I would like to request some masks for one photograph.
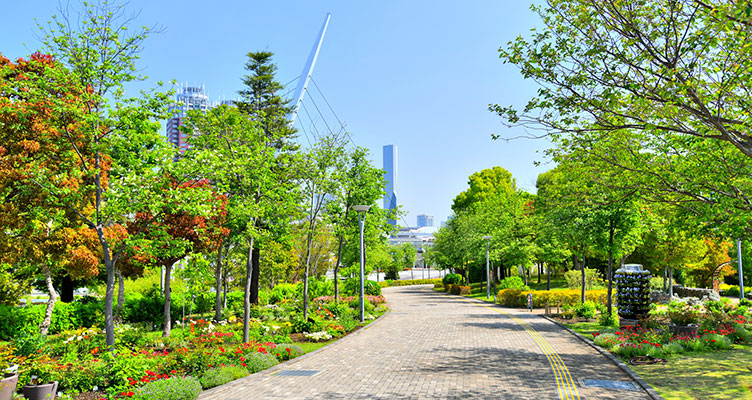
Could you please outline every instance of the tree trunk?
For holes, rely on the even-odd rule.
[[[124,284],[124,279],[120,270],[121,269],[117,269],[116,272],[118,280],[118,298],[115,312],[114,317],[115,321],[119,319],[121,314],[124,302],[124,293],[125,289]]]
[[[260,249],[254,247],[252,254],[252,260],[253,268],[251,278],[251,291],[250,300],[252,304],[256,305],[258,304],[260,271]]]
[[[228,278],[227,273],[225,268],[225,272],[223,274],[223,301],[222,305],[223,309],[227,309],[227,302],[228,282]]]
[[[669,277],[669,291],[670,299],[673,298],[674,293],[673,292],[673,267],[671,267],[670,266],[668,275]]]
[[[74,286],[73,281],[68,274],[62,277],[60,297],[60,301],[64,303],[71,303],[74,299]]]
[[[341,255],[343,244],[343,238],[344,237],[340,236],[339,241],[336,262],[334,268],[334,283],[335,303],[339,303],[339,280],[338,276],[340,265],[341,259]]]
[[[612,310],[612,292],[613,284],[612,280],[613,270],[613,254],[614,232],[614,227],[612,221],[610,221],[609,238],[608,261],[608,268],[607,277],[608,281],[607,298],[607,314],[610,318]]]
[[[586,284],[585,263],[585,254],[583,250],[582,256],[581,277],[581,281],[582,285],[581,290],[581,301],[583,304],[586,300]]]
[[[46,336],[50,327],[52,314],[56,300],[57,300],[57,294],[54,288],[50,271],[48,265],[44,264],[43,269],[49,297],[46,308],[45,312],[45,316],[40,326],[40,336]]]
[[[106,344],[109,351],[113,351],[115,342],[114,333],[113,306],[114,291],[115,271],[114,261],[111,256],[108,242],[104,235],[103,226],[97,226],[96,229],[99,241],[103,251],[103,257],[106,270],[106,283],[105,304],[105,308],[104,312],[105,316],[105,322]]]
[[[309,275],[309,271],[311,254],[311,249],[313,237],[313,230],[315,226],[312,220],[309,230],[307,241],[306,258],[304,275],[303,298],[303,317],[306,321],[308,317],[308,297]]]
[[[662,273],[663,271],[663,292],[666,293],[667,291],[667,269],[668,268],[664,267]]]
[[[214,320],[218,322],[222,319],[222,297],[221,299],[222,291],[222,275],[223,265],[222,267],[223,259],[223,252],[224,238],[220,240],[220,245],[217,252],[217,259],[215,267],[215,285],[216,290],[215,305],[215,313]]]
[[[247,254],[246,267],[246,275],[244,293],[244,307],[243,330],[243,343],[247,343],[249,339],[250,312],[251,300],[251,285],[253,269],[252,255],[254,246],[254,238],[249,238],[249,246]]]
[[[164,295],[164,324],[162,337],[169,337],[171,330],[171,279],[172,263],[165,265]]]
[[[547,277],[546,289],[547,291],[550,290],[551,274],[551,269],[550,265],[546,267]]]
[[[543,263],[541,262],[537,264],[538,269],[537,270],[538,273],[537,282],[539,285],[541,282],[541,277],[543,270]]]

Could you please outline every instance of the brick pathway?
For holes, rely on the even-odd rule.
[[[650,399],[644,391],[593,388],[580,384],[583,379],[631,381],[626,374],[596,351],[554,324],[538,316],[518,310],[488,306],[456,296],[433,292],[429,285],[387,288],[383,292],[393,310],[384,319],[358,334],[348,336],[312,355],[202,393],[200,400],[283,399],[422,399],[426,398],[477,399],[499,398],[504,399],[604,399]],[[311,370],[319,372],[312,376],[283,376],[278,374],[288,370]]]

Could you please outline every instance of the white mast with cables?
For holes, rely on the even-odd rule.
[[[290,125],[293,126],[295,122],[301,103],[305,93],[315,65],[323,40],[331,15],[331,13],[327,13],[319,35],[312,49],[306,64],[300,77],[294,95],[295,102],[290,117]]]

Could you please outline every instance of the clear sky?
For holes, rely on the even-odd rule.
[[[298,120],[306,130],[325,130],[324,119],[332,126],[337,123],[324,102],[324,97],[352,134],[354,143],[371,150],[375,166],[382,167],[382,145],[391,144],[398,146],[398,173],[396,188],[399,202],[407,213],[404,220],[415,226],[417,214],[432,214],[436,225],[447,218],[453,198],[467,187],[467,177],[474,172],[499,165],[512,172],[519,186],[533,192],[537,175],[551,167],[549,163],[536,168],[532,162],[544,160],[542,151],[549,143],[539,140],[492,141],[491,132],[510,137],[521,134],[504,128],[499,117],[488,111],[488,103],[523,105],[536,91],[536,83],[524,80],[514,66],[504,65],[498,57],[498,48],[521,34],[525,35],[540,22],[529,9],[529,0],[474,0],[470,1],[426,0],[365,2],[359,1],[255,1],[131,0],[127,7],[140,12],[136,22],[145,25],[161,24],[164,32],[148,37],[139,65],[149,82],[174,80],[205,86],[212,100],[233,99],[240,88],[247,51],[269,50],[275,53],[279,82],[286,83],[299,76],[327,12],[332,16],[313,76],[323,98],[311,83],[312,102],[305,103],[314,118],[302,114]],[[41,48],[34,19],[44,23],[57,12],[58,0],[7,1],[0,16],[0,53],[13,60]],[[313,112],[318,104],[324,117]]]

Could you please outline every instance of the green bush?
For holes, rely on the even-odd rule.
[[[403,280],[385,280],[378,283],[382,288],[386,287],[401,286],[420,285],[427,284],[441,284],[441,279],[438,278],[434,279],[425,279]]]
[[[666,355],[681,354],[685,351],[683,346],[679,343],[675,342],[671,342],[663,346],[663,353]]]
[[[708,348],[716,350],[726,350],[731,348],[731,342],[729,338],[725,336],[711,333],[712,334],[707,334],[701,337],[700,339]]]
[[[707,349],[705,345],[701,340],[697,339],[689,339],[691,340],[686,340],[681,343],[685,350],[689,352],[696,352],[708,350]]]
[[[294,313],[290,318],[290,322],[292,325],[292,331],[295,333],[300,333],[307,332],[309,333],[319,331],[320,326],[320,322],[315,317],[309,316],[306,320],[302,314]]]
[[[732,285],[732,286],[725,290],[724,290],[723,294],[726,296],[733,297],[738,297],[740,294],[740,290],[739,286]]]
[[[305,353],[300,346],[296,344],[287,343],[277,344],[277,350],[284,350],[279,352],[281,355],[281,360],[287,360],[291,359],[296,358],[305,354]]]
[[[201,384],[196,378],[188,376],[186,377],[173,377],[168,379],[164,379],[151,382],[137,389],[134,398],[141,400],[193,400],[197,398],[202,389]]]
[[[241,291],[233,291],[227,293],[227,309],[229,314],[237,317],[242,318],[244,311],[244,293]]]
[[[357,277],[351,277],[346,280],[343,286],[343,293],[351,295],[359,295],[360,291],[360,279]],[[364,283],[364,290],[366,295],[370,295],[375,296],[381,295],[381,287],[377,282],[370,280],[366,280]]]
[[[348,306],[347,311],[343,310],[338,316],[338,320],[340,324],[346,332],[350,332],[355,328],[357,324],[355,312],[354,314]]]
[[[294,300],[299,297],[302,293],[302,289],[296,284],[281,283],[276,285],[272,290],[269,295],[269,302],[272,303],[289,302]]]
[[[634,357],[643,356],[647,355],[647,349],[640,345],[631,343],[621,343],[614,347],[613,350],[614,353],[624,358],[629,359]]]
[[[458,285],[462,283],[463,279],[462,275],[453,273],[454,274],[448,274],[443,277],[442,280],[443,285],[446,287],[451,284],[455,284]]]
[[[522,279],[518,276],[512,276],[502,279],[497,286],[497,290],[510,289],[529,290],[529,287],[525,285]]]
[[[654,277],[649,280],[649,287],[651,290],[662,291],[663,289],[663,277]]]
[[[613,349],[618,342],[618,338],[615,334],[609,333],[604,333],[594,337],[593,343],[605,349],[609,350]]]
[[[619,327],[619,318],[617,308],[612,306],[612,310],[610,316],[607,311],[604,305],[599,316],[598,321],[599,325],[606,327]]]
[[[244,377],[248,375],[248,369],[241,367],[228,366],[223,367],[207,369],[199,380],[202,387],[205,390],[231,382]]]
[[[570,289],[581,289],[582,285],[582,279],[580,270],[571,270],[564,273],[567,285]],[[591,290],[594,286],[601,285],[603,282],[599,275],[597,269],[585,268],[585,272],[586,278],[585,280],[586,290]]]
[[[731,324],[733,329],[734,329],[734,333],[730,335],[737,342],[743,342],[748,343],[752,342],[752,334],[741,324],[735,322]]]
[[[359,314],[360,306],[360,299],[356,298],[349,302],[349,306],[353,311],[354,309],[356,314]],[[374,308],[373,304],[371,303],[366,299],[364,299],[364,311],[365,313],[369,313],[373,312]]]
[[[596,314],[597,307],[595,303],[591,301],[586,301],[586,302],[579,304],[574,307],[575,312],[578,317],[589,319],[594,318]]]
[[[308,290],[309,298],[313,298],[327,296],[334,296],[334,282],[330,280],[322,279],[324,280],[313,279],[309,279],[309,285]]]
[[[247,355],[245,361],[247,370],[251,373],[255,373],[269,368],[273,366],[278,364],[277,358],[272,354],[266,353],[254,352]],[[279,350],[282,345],[278,345],[276,350]],[[285,350],[283,348],[281,350]]]
[[[739,303],[739,307],[740,306],[752,307],[752,300],[746,299],[740,299]],[[746,293],[745,294],[746,296]]]

